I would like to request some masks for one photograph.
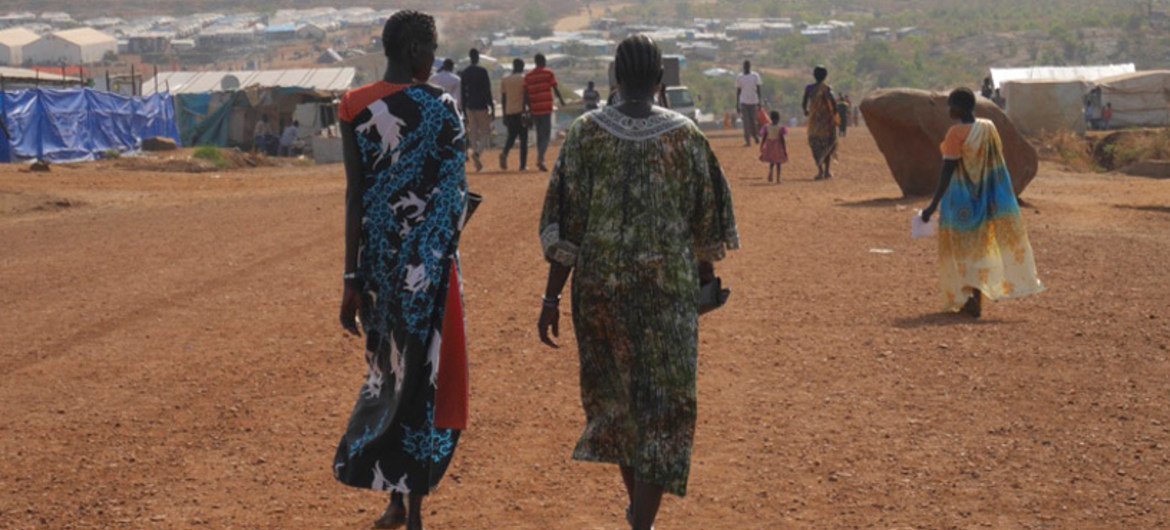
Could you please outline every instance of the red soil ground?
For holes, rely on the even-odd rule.
[[[934,243],[908,239],[909,216],[926,201],[902,199],[870,137],[861,129],[845,140],[836,180],[817,183],[799,130],[792,139],[794,160],[779,187],[764,184],[765,169],[733,134],[715,135],[716,149],[732,181],[744,248],[718,268],[734,293],[728,307],[702,319],[700,411],[689,498],[665,500],[658,528],[1149,528],[1170,526],[1170,407],[1166,387],[1170,374],[1170,185],[1165,181],[1097,174],[1071,174],[1047,164],[1027,192],[1025,216],[1048,292],[1033,298],[987,305],[982,322],[939,314]],[[341,284],[343,178],[339,166],[262,168],[226,173],[161,173],[87,164],[40,175],[5,165],[0,173],[0,528],[367,527],[384,505],[384,496],[341,487],[330,476],[332,453],[364,375],[360,341],[345,336],[335,321]],[[463,240],[472,363],[472,419],[443,488],[428,502],[429,528],[621,529],[625,503],[616,469],[568,459],[582,425],[574,341],[569,328],[558,351],[540,347],[534,329],[545,272],[536,231],[546,178],[539,174],[487,172],[469,178],[486,200]]]

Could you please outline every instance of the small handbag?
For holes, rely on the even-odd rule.
[[[730,289],[723,288],[721,278],[717,277],[711,281],[700,286],[699,297],[699,314],[702,315],[720,308],[725,305],[731,294]]]

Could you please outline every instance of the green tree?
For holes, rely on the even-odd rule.
[[[521,19],[522,23],[519,33],[534,38],[539,38],[548,36],[552,34],[552,26],[548,12],[538,3],[534,1],[528,4],[523,10]]]
[[[772,50],[772,59],[776,65],[787,67],[802,66],[807,66],[807,51],[808,47],[811,42],[808,38],[798,33],[794,33],[776,40]]]

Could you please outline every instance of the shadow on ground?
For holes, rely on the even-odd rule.
[[[1144,205],[1124,205],[1120,204],[1115,206],[1115,208],[1133,210],[1146,212],[1150,212],[1170,214],[1170,206]]]
[[[880,208],[885,207],[908,206],[916,204],[923,201],[926,197],[917,197],[911,196],[909,197],[883,198],[878,198],[854,201],[843,201],[836,204],[835,206],[851,208]]]
[[[1005,325],[1017,324],[1017,321],[989,318],[976,319],[961,313],[938,312],[912,317],[899,318],[894,320],[894,326],[900,329],[915,329],[929,327],[958,326],[963,325],[972,326]]]

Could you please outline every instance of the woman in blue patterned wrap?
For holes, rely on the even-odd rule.
[[[345,94],[340,111],[347,178],[344,291],[340,312],[341,325],[353,335],[366,334],[366,377],[334,459],[334,476],[345,485],[391,493],[391,502],[375,527],[422,529],[422,500],[438,484],[451,461],[461,431],[466,425],[466,366],[457,250],[460,234],[470,212],[465,171],[464,132],[453,98],[427,83],[438,40],[433,17],[413,11],[399,11],[388,20],[382,36],[388,63],[385,79]]]

